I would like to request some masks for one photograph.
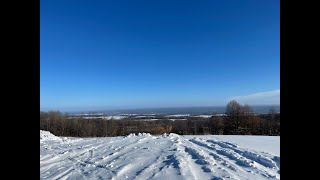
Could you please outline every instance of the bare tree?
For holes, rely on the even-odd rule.
[[[213,116],[209,119],[211,126],[211,133],[214,134],[222,134],[224,126],[223,119],[222,117],[217,116]]]
[[[226,122],[226,132],[232,134],[239,134],[240,126],[241,122],[242,108],[240,104],[236,101],[235,100],[231,100],[227,105],[225,114],[227,115]]]
[[[252,109],[249,105],[245,104],[246,105],[242,106],[242,119],[243,117],[241,126],[243,129],[245,134],[252,134],[252,128],[254,113]]]

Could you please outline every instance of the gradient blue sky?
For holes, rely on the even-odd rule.
[[[213,0],[196,1],[180,0],[123,0],[119,1],[97,0],[92,1],[84,0],[56,0],[52,1],[40,0],[40,110],[86,110],[128,108],[226,105],[230,99],[238,99],[241,103],[256,104],[279,104],[280,90],[280,15],[279,0],[262,1],[252,0]]]

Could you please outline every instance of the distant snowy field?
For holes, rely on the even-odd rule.
[[[57,137],[46,131],[40,131],[40,179],[151,179],[170,179],[174,180],[183,179],[197,179],[201,180],[212,179],[280,179],[280,137],[258,136],[237,136],[217,135],[181,136],[174,134],[155,136],[143,133],[138,135],[131,134],[125,137],[91,138],[75,138]]]

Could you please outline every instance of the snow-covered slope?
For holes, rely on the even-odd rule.
[[[146,179],[197,179],[201,180],[210,179],[280,179],[280,158],[279,153],[270,152],[263,148],[266,141],[269,147],[271,144],[279,149],[280,148],[279,137],[254,136],[252,143],[250,139],[246,140],[247,136],[214,136],[210,135],[206,136],[181,136],[174,134],[166,134],[159,136],[154,136],[144,133],[136,135],[132,134],[125,137],[97,138],[60,138],[55,136],[48,132],[40,131],[40,179]],[[247,147],[246,148],[246,144],[251,144]]]

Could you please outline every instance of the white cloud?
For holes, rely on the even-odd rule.
[[[232,97],[228,100],[235,100],[242,104],[257,105],[269,105],[280,104],[280,89],[275,90],[265,92],[261,92],[253,94],[242,96],[238,96]]]

